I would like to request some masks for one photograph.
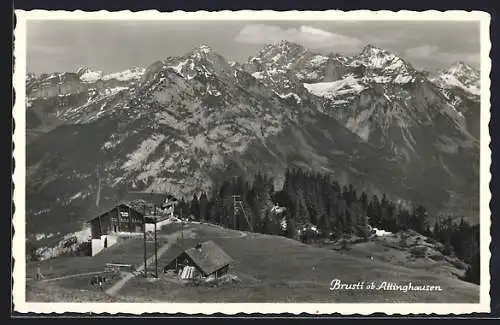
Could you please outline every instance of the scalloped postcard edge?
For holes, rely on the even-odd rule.
[[[203,315],[223,314],[228,315],[256,314],[327,315],[369,315],[375,313],[383,313],[387,315],[460,315],[473,313],[490,312],[490,241],[491,213],[490,209],[491,191],[489,185],[491,178],[491,158],[489,125],[490,117],[490,82],[491,60],[489,55],[491,47],[490,34],[490,16],[487,12],[454,10],[450,11],[413,11],[403,10],[395,12],[386,10],[378,11],[363,10],[349,11],[332,10],[322,11],[273,11],[269,10],[257,11],[252,10],[230,11],[203,11],[187,12],[183,11],[165,12],[150,10],[133,12],[129,10],[112,12],[103,10],[91,12],[81,11],[15,10],[14,51],[14,62],[13,87],[16,95],[13,110],[13,118],[15,125],[13,133],[15,168],[12,175],[14,186],[13,202],[14,206],[13,221],[14,234],[12,241],[13,273],[13,287],[12,294],[14,311],[20,313],[79,313],[136,315],[154,313],[170,314]],[[25,119],[26,37],[26,25],[28,20],[202,20],[235,20],[260,21],[269,20],[324,21],[331,20],[354,21],[413,21],[476,21],[480,22],[481,102],[480,136],[482,144],[480,150],[480,254],[481,279],[479,303],[468,304],[434,303],[260,303],[95,303],[88,302],[76,303],[39,303],[26,301],[25,223],[25,159],[26,155],[25,132],[26,123]]]

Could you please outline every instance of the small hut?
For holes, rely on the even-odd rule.
[[[165,266],[164,271],[173,270],[183,279],[190,279],[198,277],[204,278],[211,277],[217,278],[227,273],[232,259],[223,250],[223,249],[212,241],[206,241],[195,246],[182,252]]]

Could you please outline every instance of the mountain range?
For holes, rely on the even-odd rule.
[[[101,200],[117,201],[129,190],[163,192],[186,197],[211,189],[228,177],[254,175],[258,170],[274,177],[276,189],[280,187],[286,168],[300,167],[331,175],[341,183],[354,185],[371,194],[385,195],[403,204],[422,204],[434,214],[451,213],[478,221],[480,88],[479,71],[460,61],[432,78],[398,55],[371,45],[352,56],[316,52],[286,41],[267,45],[243,63],[230,62],[205,44],[180,57],[169,57],[144,68],[136,67],[125,71],[108,74],[83,67],[76,71],[26,76],[27,168],[27,232],[75,230],[91,206],[95,205],[98,179],[102,181]]]

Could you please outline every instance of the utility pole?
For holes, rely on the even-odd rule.
[[[238,205],[241,201],[241,199],[240,195],[234,195],[232,196],[233,200],[233,229],[236,229],[237,213],[238,209]]]
[[[253,227],[247,215],[246,214],[243,204],[243,202],[240,195],[234,195],[232,196],[233,200],[233,220],[234,228],[236,229],[237,212],[238,212],[240,208],[246,220],[250,230],[251,231],[253,232]]]
[[[146,226],[145,217],[143,217],[143,230],[144,238],[143,236],[144,242],[144,276],[147,277],[147,256],[146,239]]]
[[[180,214],[181,219],[180,217],[181,227],[181,239],[184,239],[183,232],[183,228],[184,224],[183,219],[183,210],[181,207],[180,212],[181,216]]]
[[[158,264],[157,247],[157,226],[156,222],[157,220],[155,218],[155,222],[154,229],[155,233],[154,237],[155,243],[154,242],[155,248],[155,273],[157,279],[158,277]]]
[[[158,247],[157,242],[157,223],[158,219],[157,208],[156,204],[153,205],[154,225],[154,244],[155,264],[155,275],[157,279],[158,277],[158,260],[157,251]]]
[[[100,166],[100,162],[99,162],[96,168],[97,180],[98,183],[97,184],[96,202],[96,207],[99,207],[100,201],[101,183]]]

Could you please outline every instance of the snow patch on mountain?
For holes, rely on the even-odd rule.
[[[474,96],[480,96],[480,74],[478,70],[469,65],[462,62],[457,62],[447,69],[448,70],[439,71],[439,74],[435,77],[430,80],[438,86],[443,89],[450,89],[457,88],[461,89]]]
[[[82,80],[84,82],[90,83],[94,83],[101,79],[103,75],[103,72],[101,71],[93,71],[87,68],[85,71],[79,69],[79,70],[82,74],[80,76],[80,80]]]
[[[327,62],[329,58],[323,55],[316,55],[309,61],[311,65],[312,65],[316,66],[321,65]]]
[[[434,81],[444,88],[448,88],[457,87],[466,91],[474,95],[480,96],[480,92],[479,85],[473,84],[469,86],[464,85],[464,84],[457,79],[454,75],[450,74],[444,74],[440,76],[439,75],[438,80],[434,79]]]
[[[264,72],[255,72],[251,74],[254,78],[259,79],[264,79]]]
[[[104,94],[107,96],[111,96],[116,94],[124,90],[126,90],[130,88],[126,86],[116,86],[118,87],[107,88],[104,90]]]
[[[134,68],[132,69],[128,69],[123,71],[107,74],[103,76],[102,75],[102,80],[110,80],[115,79],[121,81],[126,81],[137,80],[141,79],[145,72],[145,68]]]
[[[279,97],[283,99],[287,99],[293,97],[297,103],[301,103],[301,101],[300,97],[296,94],[294,93],[282,94],[275,92]]]
[[[391,81],[392,79],[391,77],[387,76],[373,76],[375,77],[371,78],[374,82],[379,83],[387,83]]]
[[[370,68],[383,69],[391,71],[406,71],[410,70],[410,66],[399,57],[395,54],[383,49],[378,48],[371,45],[367,45],[362,51],[359,55],[355,56],[353,61],[351,64],[357,65],[362,64]]]
[[[413,77],[409,75],[404,76],[400,75],[397,75],[395,79],[393,81],[394,83],[403,84],[407,83],[413,80]]]
[[[168,66],[175,70],[178,74],[183,75],[182,72],[182,68],[187,64],[189,60],[187,59],[185,60],[180,62],[176,65]]]
[[[208,46],[206,45],[202,45],[199,47],[199,51],[201,51],[201,52],[206,54],[210,52],[211,50],[212,49]]]
[[[311,83],[313,84],[304,83],[304,87],[312,94],[321,97],[332,99],[340,95],[359,93],[366,88],[358,82],[359,81],[350,74],[343,79],[337,81],[329,82]]]

